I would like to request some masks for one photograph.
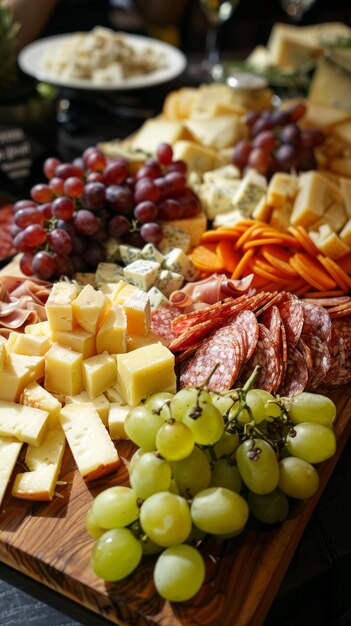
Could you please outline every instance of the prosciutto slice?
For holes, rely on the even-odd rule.
[[[48,282],[37,279],[29,279],[25,277],[0,276],[0,335],[7,337],[11,331],[15,330],[21,332],[27,324],[32,324],[46,320],[45,303],[49,295],[52,284]]]

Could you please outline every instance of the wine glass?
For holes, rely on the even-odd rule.
[[[199,0],[201,8],[207,19],[208,27],[206,37],[206,57],[202,62],[200,68],[200,73],[203,78],[217,78],[222,75],[223,69],[220,63],[220,50],[219,41],[221,26],[230,19],[239,4],[240,0]]]
[[[281,7],[286,13],[289,19],[293,22],[300,23],[306,11],[310,9],[317,0],[280,0]]]

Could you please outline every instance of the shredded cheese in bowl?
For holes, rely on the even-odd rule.
[[[48,72],[70,79],[88,80],[98,84],[108,83],[110,81],[118,81],[150,73],[165,67],[165,60],[150,46],[136,47],[130,44],[124,34],[101,27],[96,27],[91,31],[87,33],[80,32],[73,34],[43,58],[43,65]]]

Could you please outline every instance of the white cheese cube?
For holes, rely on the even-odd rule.
[[[135,286],[146,292],[153,286],[158,278],[160,271],[160,264],[154,261],[149,261],[140,259],[131,263],[124,268],[124,272],[125,278]]]
[[[181,288],[184,282],[184,278],[181,274],[165,269],[161,271],[159,277],[156,282],[156,288],[160,290],[168,298],[172,292],[177,290]]]
[[[108,427],[110,435],[112,439],[129,439],[125,433],[124,424],[125,419],[131,408],[128,404],[123,405],[118,403],[110,403],[110,409],[108,419]]]
[[[115,263],[99,263],[96,270],[95,278],[95,282],[98,289],[106,283],[118,283],[124,276],[124,272],[122,267]]]
[[[160,306],[169,304],[169,300],[168,299],[157,287],[153,286],[147,293],[150,302],[151,310],[154,310],[160,307]]]
[[[154,261],[162,265],[164,258],[163,254],[156,248],[154,244],[150,243],[148,243],[142,248],[141,253],[141,258],[148,260]]]
[[[232,203],[233,204],[233,208],[239,210],[245,217],[249,217],[261,198],[266,194],[267,186],[267,182],[265,177],[259,174],[254,170],[249,170],[242,180],[237,190],[234,195]]]
[[[174,248],[165,255],[165,259],[163,265],[164,268],[181,275],[188,281],[194,280],[198,275],[198,271],[194,266],[190,259],[184,251],[179,248]]]
[[[141,251],[139,248],[125,244],[120,244],[119,249],[120,254],[122,262],[126,265],[127,265],[141,258]]]
[[[65,404],[78,403],[78,404],[87,403],[91,404],[95,408],[98,413],[101,420],[105,426],[107,426],[109,410],[110,405],[108,400],[104,394],[101,394],[92,399],[90,397],[87,391],[82,391],[81,393],[74,396],[66,396],[65,400]]]
[[[175,247],[181,248],[186,253],[190,252],[191,246],[191,239],[190,235],[181,228],[170,225],[172,224],[167,224],[163,223],[162,227],[163,231],[163,238],[158,246],[159,249],[164,255],[168,252]]]

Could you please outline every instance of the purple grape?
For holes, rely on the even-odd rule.
[[[106,203],[109,208],[117,213],[128,214],[131,212],[134,206],[134,198],[133,193],[130,188],[126,186],[116,185],[111,185],[106,188]]]
[[[163,233],[162,228],[158,223],[154,222],[150,222],[142,225],[140,231],[141,238],[148,243],[159,243],[163,237]]]
[[[76,229],[79,233],[87,236],[91,236],[97,233],[100,227],[100,222],[98,218],[90,211],[86,209],[82,209],[75,214],[73,223]]]

